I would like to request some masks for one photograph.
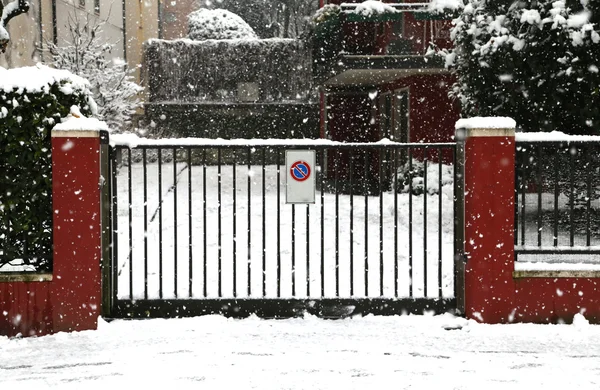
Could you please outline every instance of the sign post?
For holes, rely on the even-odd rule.
[[[316,168],[315,164],[316,160],[314,150],[288,150],[286,153],[286,204],[315,204],[316,181],[315,178],[316,172]]]

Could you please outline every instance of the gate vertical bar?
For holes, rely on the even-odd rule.
[[[218,210],[217,248],[218,254],[217,253],[218,271],[218,297],[220,298],[223,296],[222,291],[222,177],[221,154],[221,150],[219,147],[217,150],[217,164],[218,200],[217,210]]]
[[[368,209],[369,205],[369,190],[368,186],[369,174],[368,168],[370,150],[365,150],[364,155],[364,175],[363,179],[364,203],[364,289],[365,297],[369,297],[368,283],[369,273],[368,250],[369,246],[368,235],[368,219],[369,213]]]
[[[174,257],[174,297],[177,298],[178,296],[178,232],[178,228],[177,217],[178,213],[177,208],[177,167],[177,152],[175,147],[172,151],[173,165],[173,185],[174,219],[173,239]]]
[[[251,177],[252,170],[251,159],[252,149],[248,147],[247,152],[247,170],[248,168],[247,177],[247,190],[248,194],[247,207],[248,211],[247,216],[247,296],[250,297],[252,292],[251,279],[251,257],[252,259],[251,250],[251,225],[252,227],[251,218]]]
[[[586,210],[586,245],[589,246],[591,245],[591,209],[592,187],[592,176],[594,172],[592,168],[592,153],[591,149],[589,145],[585,146],[582,146],[582,150],[585,154],[585,158],[586,164],[585,170],[587,171],[586,184],[587,189]]]
[[[428,248],[427,225],[427,204],[428,188],[427,184],[428,180],[428,155],[429,151],[428,147],[425,147],[424,152],[423,167],[424,165],[423,174],[423,218],[423,267],[424,297],[427,298],[428,292]]]
[[[112,276],[113,285],[112,294],[112,305],[115,305],[118,299],[118,277],[119,273],[118,258],[119,248],[118,244],[119,240],[118,221],[118,190],[117,186],[118,182],[117,177],[118,154],[123,152],[115,147],[111,149],[111,198],[112,196],[111,202],[112,210],[111,208],[112,228],[112,241],[111,250],[112,254],[111,258]]]
[[[542,247],[542,148],[539,143],[536,147],[537,171],[537,206],[537,243],[538,247]]]
[[[521,168],[521,203],[520,207],[521,221],[521,245],[525,245],[525,226],[526,199],[526,195],[528,183],[528,167],[527,163],[528,159],[528,153],[529,148],[522,148],[521,160],[519,164]]]
[[[442,244],[443,246],[442,237],[443,228],[442,221],[442,192],[443,183],[442,176],[443,172],[442,168],[443,154],[442,156],[443,149],[440,147],[438,150],[438,217],[438,297],[441,299],[443,296],[442,285],[443,287],[443,269]]]
[[[408,204],[409,208],[408,213],[408,223],[409,231],[408,230],[409,249],[409,297],[413,297],[413,241],[413,201],[412,203],[413,195],[413,176],[412,168],[413,170],[412,159],[412,147],[409,147],[408,152]]]
[[[559,165],[560,160],[559,159],[560,153],[556,153],[554,159],[554,203],[553,234],[553,244],[555,247],[558,246],[558,236],[559,214],[559,197],[560,193],[559,188],[559,173],[560,163]]]
[[[349,172],[350,176],[349,180],[350,192],[350,237],[349,244],[350,248],[349,252],[350,260],[350,296],[353,297],[354,295],[354,250],[353,252],[354,246],[354,154],[352,148],[349,152]]]
[[[379,261],[380,265],[379,269],[380,277],[379,294],[382,298],[384,295],[384,248],[383,244],[384,240],[384,236],[383,203],[383,172],[382,168],[384,155],[382,150],[380,150],[379,155],[379,197],[379,221],[380,225],[379,234]]]
[[[237,196],[236,192],[237,188],[237,164],[236,166],[237,154],[235,148],[232,153],[233,153],[232,170],[232,180],[233,192],[232,196],[233,200],[233,227],[232,242],[232,246],[233,288],[233,298],[237,297]]]
[[[132,301],[134,299],[133,294],[133,250],[132,233],[133,235],[132,226],[132,164],[132,160],[131,156],[132,152],[131,148],[128,148],[128,221],[129,225],[128,229],[129,249],[129,297]]]
[[[276,156],[277,180],[277,209],[276,213],[277,223],[277,284],[277,298],[281,297],[281,163],[280,159],[281,157],[281,152],[277,149]]]
[[[295,217],[295,204],[291,204],[291,220],[292,242],[291,264],[292,282],[292,297],[296,297],[296,257],[296,249],[295,240],[296,236]]]
[[[262,165],[262,292],[264,298],[267,295],[266,276],[266,215],[266,148],[262,148],[262,157],[261,161]]]
[[[574,246],[575,224],[574,209],[575,199],[574,166],[574,154],[573,150],[575,147],[571,145],[569,152],[569,164],[570,190],[569,203],[570,201],[569,210],[569,222],[570,226],[569,233],[569,242],[571,247]]]
[[[163,220],[162,209],[162,204],[163,200],[162,195],[162,149],[158,148],[157,154],[158,154],[158,200],[159,224],[159,288],[159,298],[162,299],[163,297],[163,233],[162,224]]]
[[[207,283],[208,278],[207,277],[207,193],[206,189],[207,177],[207,161],[206,157],[207,157],[206,149],[203,149],[202,165],[203,167],[203,180],[202,184],[203,190],[203,296],[206,298],[208,294]]]
[[[113,253],[111,243],[111,228],[112,224],[111,205],[112,181],[113,170],[111,170],[110,157],[112,151],[108,144],[108,134],[101,131],[100,136],[101,143],[100,147],[101,203],[101,234],[102,256],[101,266],[102,268],[102,301],[101,315],[106,318],[111,317],[113,306],[112,293],[115,287],[112,277],[112,265]]]
[[[325,258],[324,229],[325,225],[324,208],[324,203],[325,175],[321,175],[320,211],[321,217],[321,241],[320,272],[320,281],[321,297],[323,297],[325,293],[325,278],[324,274],[325,270]],[[325,166],[326,162],[325,156],[327,152],[326,150],[323,150],[322,161],[322,166],[326,168]]]
[[[307,287],[306,289],[308,298],[310,291],[310,258],[311,260],[310,251],[310,205],[307,204],[306,207],[306,277]]]
[[[397,147],[394,151],[394,165],[393,178],[394,186],[393,190],[394,202],[394,297],[398,298],[399,294],[399,282],[398,280],[399,274],[398,253],[399,255],[398,246],[398,190],[399,192],[398,183],[398,151]]]
[[[336,297],[340,297],[340,273],[339,238],[340,231],[339,220],[339,172],[340,168],[339,164],[340,156],[340,150],[338,149],[335,156],[335,203],[335,285]]]
[[[145,147],[142,150],[143,177],[143,199],[144,205],[143,209],[144,227],[144,298],[148,300],[148,209],[147,205],[148,201],[147,169],[147,151]]]
[[[192,168],[191,147],[188,147],[187,152],[188,180],[188,295],[191,299],[193,295],[193,228],[192,226],[193,216],[192,189]]]

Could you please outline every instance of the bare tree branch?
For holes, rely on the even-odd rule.
[[[2,15],[2,22],[5,28],[11,19],[21,14],[28,12],[30,7],[29,3],[25,0],[16,0],[9,3],[5,6],[3,6]]]
[[[9,3],[5,6],[0,0],[0,50],[3,54],[5,52],[9,42],[10,38],[9,34],[6,28],[10,20],[16,16],[25,13],[29,10],[29,3],[25,0],[15,0]]]

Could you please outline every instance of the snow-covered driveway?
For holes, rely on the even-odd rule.
[[[572,325],[482,325],[445,315],[439,316],[366,317],[332,321],[313,318],[282,320],[262,320],[255,318],[236,320],[215,316],[183,319],[101,322],[99,331],[25,339],[0,338],[0,389],[142,389],[146,388],[175,389],[487,389],[600,389],[600,327],[579,323]],[[444,330],[447,324],[464,326],[459,330]]]

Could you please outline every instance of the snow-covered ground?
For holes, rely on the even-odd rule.
[[[254,318],[236,320],[213,316],[183,319],[130,321],[124,320],[100,324],[100,330],[25,339],[0,338],[0,389],[133,389],[156,388],[183,389],[459,389],[524,389],[598,389],[600,385],[600,326],[587,325],[582,317],[573,325],[481,325],[458,318],[426,316],[368,317],[331,321],[313,317],[285,320],[262,320]],[[461,330],[445,330],[446,325],[463,325]]]

